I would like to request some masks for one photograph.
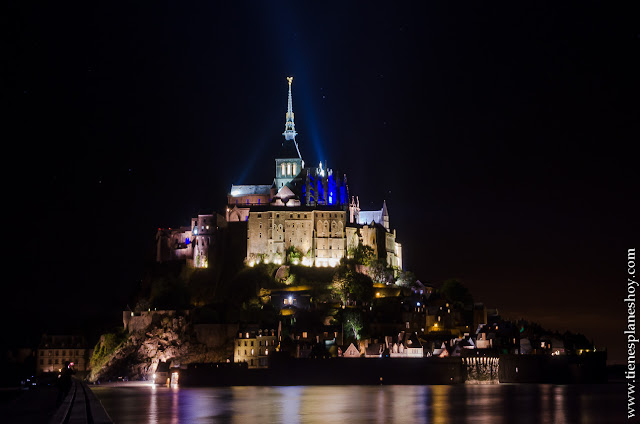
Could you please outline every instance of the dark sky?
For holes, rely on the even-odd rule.
[[[610,360],[623,361],[624,299],[626,287],[626,248],[637,247],[638,171],[635,148],[640,138],[639,121],[640,29],[637,10],[605,3],[553,4],[473,2],[448,2],[420,4],[325,2],[297,6],[291,2],[173,4],[164,2],[48,2],[14,1],[10,4],[9,34],[2,87],[9,111],[3,128],[5,175],[11,258],[6,272],[17,270],[18,277],[5,277],[9,312],[16,317],[15,337],[90,325],[111,316],[115,325],[151,254],[156,228],[185,225],[193,214],[223,210],[226,193],[232,183],[269,184],[274,176],[274,157],[281,142],[286,108],[286,76],[292,75],[298,142],[307,165],[326,160],[329,166],[348,175],[350,194],[359,196],[363,208],[380,208],[384,198],[404,250],[405,267],[436,286],[449,277],[459,277],[479,300],[510,318],[526,317],[552,329],[580,331],[610,351]]]

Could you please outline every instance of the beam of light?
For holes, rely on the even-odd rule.
[[[261,139],[253,144],[252,148],[242,150],[243,152],[242,156],[245,158],[244,165],[235,168],[242,171],[238,177],[232,181],[235,184],[251,184],[256,182],[246,180],[247,176],[254,168],[258,160],[264,161],[265,154],[269,155],[272,151],[278,151],[274,149],[269,149],[265,152],[265,147],[270,143],[274,143],[274,140],[278,140],[278,144],[282,142],[278,139],[277,135],[265,134]]]

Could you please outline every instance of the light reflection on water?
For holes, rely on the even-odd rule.
[[[626,422],[625,394],[623,385],[586,385],[564,386],[542,385],[467,385],[435,386],[312,386],[270,387],[176,388],[141,386],[96,387],[92,388],[112,418],[117,423],[319,423],[335,422],[362,423],[444,423],[457,422],[480,423],[607,423]]]

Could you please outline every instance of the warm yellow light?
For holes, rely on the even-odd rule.
[[[290,86],[292,83],[293,77],[287,77],[287,80]]]
[[[436,323],[435,322],[434,327],[438,327],[438,323]]]

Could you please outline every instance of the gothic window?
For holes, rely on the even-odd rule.
[[[294,163],[293,164],[293,173],[291,174],[296,175],[296,165],[298,164]]]
[[[285,165],[283,162],[281,165],[281,171],[283,177],[285,174]]]
[[[287,175],[291,175],[291,163],[287,163]]]

